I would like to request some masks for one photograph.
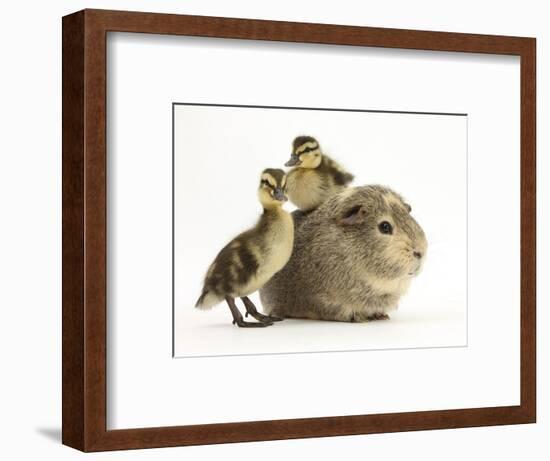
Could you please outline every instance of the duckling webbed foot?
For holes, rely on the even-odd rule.
[[[274,316],[266,315],[258,312],[254,304],[247,296],[241,298],[245,306],[246,310],[245,317],[251,316],[260,322],[267,322],[269,323],[283,320],[282,318]]]
[[[240,327],[266,327],[271,325],[274,323],[268,321],[260,322],[248,322],[244,320],[241,313],[234,302],[234,298],[230,297],[226,297],[226,301],[229,307],[233,317],[233,323]]]

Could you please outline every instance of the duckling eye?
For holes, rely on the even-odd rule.
[[[387,221],[383,221],[378,225],[379,231],[383,234],[391,234],[393,233],[393,229],[392,225],[388,222]]]
[[[271,187],[270,183],[268,182],[270,181],[268,181],[264,179],[264,180],[261,181],[261,184],[266,186]]]

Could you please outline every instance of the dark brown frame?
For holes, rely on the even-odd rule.
[[[531,38],[298,23],[100,10],[83,10],[63,18],[63,381],[62,443],[84,451],[94,451],[343,435],[525,423],[536,421],[536,104],[536,40]],[[410,49],[514,55],[520,56],[521,62],[521,404],[517,406],[300,419],[116,430],[106,430],[106,75],[106,36],[108,31],[145,33]]]

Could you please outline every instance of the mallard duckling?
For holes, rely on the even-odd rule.
[[[293,167],[287,174],[287,192],[291,202],[303,211],[311,211],[323,203],[326,199],[345,188],[354,178],[352,174],[346,171],[336,162],[326,155],[322,153],[321,148],[317,140],[310,136],[299,136],[293,140],[293,149],[290,160],[284,166]]]
[[[196,304],[197,308],[208,309],[224,300],[228,303],[233,319],[233,323],[241,327],[265,327],[282,318],[260,314],[248,296],[262,287],[277,272],[283,268],[291,256],[294,237],[294,227],[291,215],[283,209],[283,204],[287,199],[284,191],[286,179],[285,171],[278,169],[267,169],[262,172],[258,193],[259,200],[263,208],[263,213],[255,226],[232,239],[219,253],[209,268],[205,277],[203,291]],[[248,313],[259,322],[246,322],[234,301],[237,296],[241,298]]]

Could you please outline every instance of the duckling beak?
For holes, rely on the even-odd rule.
[[[285,163],[285,166],[289,167],[292,166],[300,165],[302,163],[299,157],[299,156],[294,153],[290,155],[292,156],[291,157],[290,160]]]
[[[287,198],[282,188],[275,188],[273,192],[273,196],[276,200],[284,202],[288,199]]]

